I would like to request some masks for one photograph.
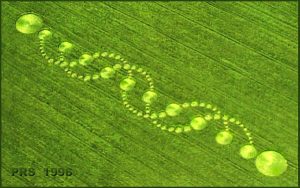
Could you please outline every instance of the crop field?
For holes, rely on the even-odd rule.
[[[246,186],[274,186],[289,187],[298,185],[298,1],[280,2],[241,2],[209,1],[205,2],[123,1],[71,1],[42,2],[1,1],[1,183],[3,187],[90,186]]]

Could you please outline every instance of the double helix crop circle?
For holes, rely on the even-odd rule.
[[[85,82],[101,79],[105,80],[114,78],[121,72],[126,75],[119,81],[118,86],[121,91],[121,98],[126,109],[137,116],[150,121],[154,126],[163,130],[177,134],[182,133],[187,133],[191,131],[200,131],[208,128],[211,121],[220,121],[224,126],[223,130],[216,135],[215,140],[219,145],[227,145],[233,142],[234,136],[232,131],[232,127],[236,127],[242,129],[248,140],[246,144],[241,147],[239,153],[241,157],[248,160],[256,158],[255,162],[257,170],[261,173],[267,176],[278,176],[285,172],[288,166],[287,161],[281,154],[275,151],[265,151],[259,154],[254,144],[253,138],[251,133],[245,125],[239,120],[222,112],[216,105],[210,104],[203,101],[195,101],[180,103],[175,102],[168,104],[162,111],[155,111],[151,108],[159,98],[159,93],[156,91],[153,80],[149,73],[140,66],[129,64],[127,60],[120,55],[115,53],[106,52],[84,53],[78,58],[71,54],[79,51],[74,44],[66,41],[62,41],[60,37],[55,35],[50,29],[42,29],[43,25],[43,20],[37,15],[30,13],[21,16],[16,22],[16,29],[23,34],[37,34],[40,45],[39,49],[41,54],[48,63],[54,65],[63,69],[69,77]],[[144,104],[143,110],[137,107],[129,101],[130,92],[136,88],[137,79],[136,75],[141,76],[147,83],[147,88],[139,100]],[[189,109],[201,110],[205,113],[191,117],[190,121],[184,124],[168,124],[165,120],[179,116]],[[115,64],[102,67],[100,71],[94,72],[86,72],[86,70],[96,62],[104,59]],[[57,50],[58,53],[57,58],[48,53],[47,45],[54,42],[59,42]]]

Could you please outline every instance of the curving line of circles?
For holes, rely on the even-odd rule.
[[[67,76],[85,81],[96,80],[100,78],[107,79],[113,78],[119,71],[125,71],[127,75],[119,84],[121,91],[121,96],[123,104],[127,109],[138,117],[142,117],[151,121],[153,125],[163,130],[176,133],[184,133],[192,131],[200,131],[206,128],[210,121],[221,121],[224,126],[224,130],[218,133],[215,138],[217,143],[223,145],[227,145],[231,143],[233,139],[233,135],[229,125],[233,125],[241,128],[247,137],[248,143],[240,148],[240,156],[245,159],[252,159],[256,157],[255,163],[259,172],[267,176],[278,176],[287,170],[287,161],[280,153],[273,151],[264,151],[259,156],[254,144],[253,139],[251,134],[244,124],[234,118],[222,113],[216,106],[202,101],[198,101],[186,102],[181,104],[177,103],[172,103],[166,106],[165,110],[158,112],[152,112],[151,105],[157,100],[158,95],[155,89],[153,81],[149,73],[142,68],[135,65],[131,65],[120,55],[114,53],[104,52],[97,52],[92,55],[85,53],[80,56],[78,60],[68,61],[66,55],[70,53],[75,47],[72,43],[64,41],[60,43],[58,50],[59,54],[57,58],[52,58],[46,51],[46,45],[48,41],[52,39],[53,35],[51,31],[47,29],[41,30],[43,23],[42,19],[38,16],[34,14],[24,14],[16,21],[16,29],[20,32],[25,34],[38,33],[40,52],[49,64],[53,64],[58,66],[66,72]],[[133,73],[141,74],[147,82],[149,87],[140,100],[144,101],[145,110],[140,110],[130,103],[128,97],[130,93],[136,86],[136,80]],[[199,108],[210,112],[192,118],[189,124],[184,125],[180,124],[174,125],[168,125],[163,121],[168,118],[172,118],[180,115],[184,111],[193,108]],[[112,66],[103,67],[100,72],[81,74],[72,69],[79,66],[86,67],[90,65],[98,59],[104,59],[118,61]]]

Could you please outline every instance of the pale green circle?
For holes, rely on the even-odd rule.
[[[79,60],[79,64],[84,65],[86,65],[92,62],[93,61],[93,57],[91,55],[87,54],[84,54],[80,56]]]
[[[240,148],[240,155],[245,159],[250,159],[256,157],[257,153],[257,152],[256,148],[252,145],[246,145]]]
[[[190,124],[193,129],[197,130],[201,130],[205,128],[206,126],[207,128],[207,123],[205,119],[204,118],[199,116],[200,117],[196,117],[191,120]]]
[[[133,89],[136,83],[136,81],[132,78],[127,78],[123,80],[122,80],[120,84],[120,88],[125,91],[128,91]]]
[[[105,79],[108,79],[113,77],[115,73],[115,70],[113,68],[109,67],[106,67],[102,69],[100,73],[100,76]]]
[[[175,103],[171,104],[167,106],[165,112],[166,110],[167,115],[172,116],[177,116],[182,110],[181,106],[177,104],[173,104]]]
[[[221,144],[222,145],[226,145],[231,143],[233,138],[232,134],[230,132],[226,131],[221,131],[223,132],[218,133],[215,139],[217,143]]]
[[[142,97],[142,100],[146,103],[150,104],[154,102],[157,98],[157,94],[155,92],[151,91],[148,91],[144,93]]]
[[[70,52],[73,47],[73,44],[72,44],[68,42],[62,42],[59,47],[59,51],[62,52],[66,53]]]
[[[52,32],[48,30],[44,30],[40,31],[38,35],[39,39],[43,39],[52,37]]]
[[[287,161],[280,153],[273,151],[264,151],[266,152],[262,152],[256,159],[255,163],[257,168],[259,172],[267,176],[278,176],[285,172],[288,166]]]
[[[43,25],[43,20],[38,16],[34,14],[25,14],[27,15],[22,15],[16,22],[16,29],[20,32],[26,34],[31,34],[36,32],[40,30]]]

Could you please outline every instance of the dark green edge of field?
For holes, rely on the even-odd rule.
[[[2,186],[284,186],[298,186],[298,2],[2,2],[1,41],[1,114],[2,122],[1,163]],[[283,175],[274,178],[265,176],[257,172],[253,160],[246,161],[238,155],[238,150],[247,141],[241,131],[235,129],[235,141],[229,146],[220,146],[215,143],[214,137],[220,129],[216,127],[210,127],[204,131],[178,135],[162,131],[152,126],[148,122],[133,115],[124,108],[121,102],[118,86],[115,81],[100,81],[85,83],[67,77],[61,69],[48,65],[39,53],[37,34],[25,35],[16,31],[15,22],[19,16],[28,12],[34,12],[43,18],[47,26],[60,34],[67,40],[83,47],[88,52],[106,50],[120,53],[132,63],[142,66],[151,73],[160,96],[166,100],[157,105],[162,109],[167,103],[202,100],[216,104],[225,112],[242,120],[252,132],[257,149],[261,152],[265,150],[274,150],[283,154],[288,161],[289,167]],[[47,167],[73,168],[75,174],[70,177],[45,177],[42,169]],[[19,177],[11,176],[11,168],[36,168],[36,175],[32,177]],[[140,98],[140,93],[132,92],[133,97]]]

